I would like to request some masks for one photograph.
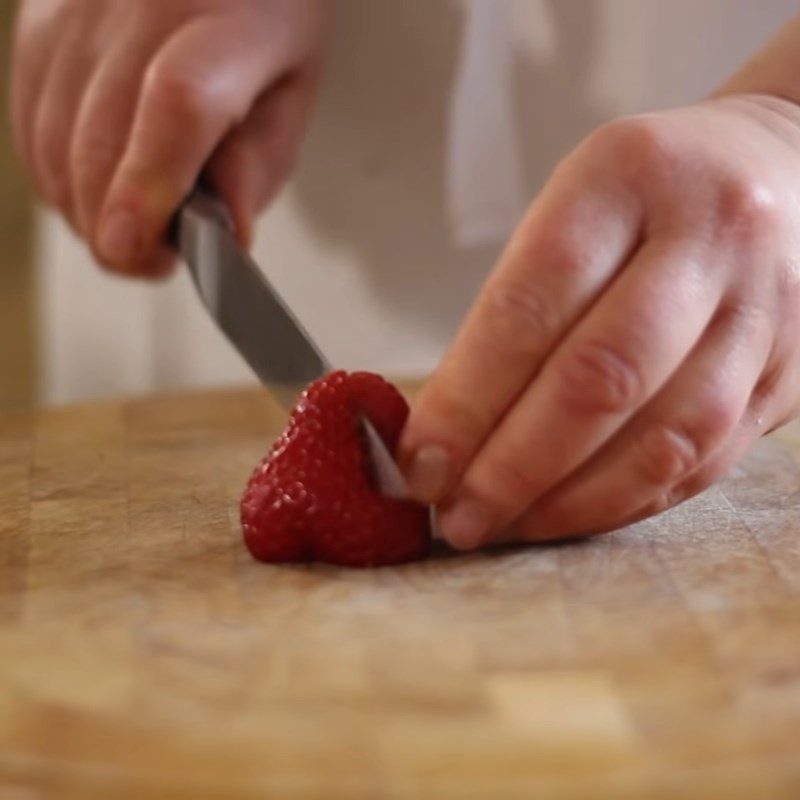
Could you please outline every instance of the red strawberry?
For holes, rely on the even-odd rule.
[[[390,565],[422,558],[427,553],[430,539],[427,510],[419,504],[382,497],[373,484],[360,413],[368,417],[393,453],[408,413],[408,406],[397,389],[376,374],[360,372],[350,374],[340,371],[321,378],[307,388],[291,415],[288,427],[252,475],[241,502],[241,519],[246,543],[253,556],[267,562],[296,562],[316,560],[354,567]]]

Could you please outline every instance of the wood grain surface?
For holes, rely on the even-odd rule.
[[[262,392],[247,390],[114,402],[0,417],[0,796],[5,800],[45,798],[387,798],[799,798],[800,794],[800,479],[797,429],[765,442],[724,484],[665,516],[611,535],[576,544],[436,557],[422,564],[364,572],[321,567],[273,567],[253,562],[240,542],[237,501],[248,473],[282,426],[282,414]]]

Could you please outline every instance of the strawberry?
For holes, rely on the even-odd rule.
[[[396,388],[374,373],[337,371],[319,379],[306,388],[292,414],[287,428],[252,474],[241,502],[241,520],[246,544],[254,557],[267,562],[300,562],[317,560],[339,565],[362,567],[395,564],[421,558],[427,553],[430,539],[427,509],[415,503],[380,496],[373,482],[370,462],[360,415],[368,417],[393,454],[408,413],[408,405]]]

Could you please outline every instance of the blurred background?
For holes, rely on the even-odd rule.
[[[298,173],[259,229],[254,255],[338,367],[374,369],[400,378],[424,375],[437,361],[494,260],[511,224],[539,189],[557,160],[597,125],[620,114],[690,102],[709,92],[797,10],[795,0],[553,0],[342,0],[337,4],[326,78]],[[87,253],[53,214],[35,206],[13,155],[5,117],[0,132],[0,222],[4,234],[0,276],[0,408],[70,402],[86,398],[253,381],[201,309],[182,270],[162,285],[144,285],[110,277],[96,268]],[[14,2],[1,3],[3,110],[5,116],[10,26]],[[504,219],[481,219],[490,203],[501,203]],[[486,158],[485,142],[496,143]],[[486,164],[497,166],[487,177]]]
[[[2,260],[0,264],[0,409],[30,406],[38,398],[36,329],[38,319],[35,295],[33,259],[33,210],[24,175],[12,151],[8,121],[7,80],[11,28],[14,4],[7,2],[0,4],[0,230],[2,234]]]

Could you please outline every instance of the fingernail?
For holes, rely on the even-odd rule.
[[[489,532],[491,523],[488,511],[481,502],[471,498],[466,498],[456,502],[452,507],[441,513],[439,521],[443,538],[451,545],[460,550],[470,550],[482,544]]]
[[[108,215],[101,226],[97,246],[100,256],[112,264],[118,264],[135,259],[140,246],[140,233],[137,219],[130,211],[115,211]]]
[[[449,455],[443,448],[437,445],[427,445],[420,448],[413,457],[405,473],[411,495],[420,502],[431,503],[439,500],[446,490],[450,478],[452,463]]]

